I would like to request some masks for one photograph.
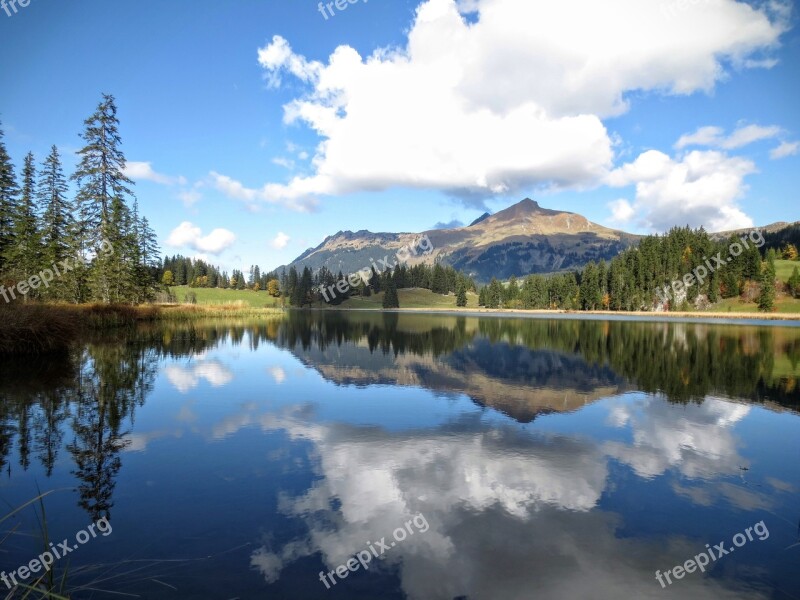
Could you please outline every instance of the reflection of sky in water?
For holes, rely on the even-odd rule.
[[[189,357],[163,359],[151,393],[128,429],[115,495],[114,534],[102,542],[103,556],[138,558],[213,557],[199,565],[158,566],[148,575],[178,586],[180,593],[148,588],[147,598],[208,597],[480,599],[577,598],[785,598],[800,585],[796,569],[800,548],[785,549],[797,541],[800,418],[795,414],[709,396],[701,403],[676,404],[637,391],[604,368],[576,372],[576,358],[543,351],[527,356],[496,352],[522,373],[530,364],[547,372],[547,385],[532,391],[505,377],[499,362],[493,376],[458,368],[492,352],[481,340],[477,354],[444,355],[438,359],[375,354],[370,365],[336,349],[291,352],[266,343],[254,350],[223,344]],[[764,519],[771,538],[754,542],[718,562],[706,577],[694,573],[663,591],[653,575],[686,561],[710,544],[725,540]],[[363,572],[353,573],[329,592],[318,580],[319,570],[330,571],[421,512],[431,528],[408,538]],[[65,535],[85,526],[86,517],[63,502],[52,525]],[[12,477],[3,494],[24,498],[38,472],[35,464],[25,476]],[[549,408],[532,420],[508,417],[527,397]],[[69,458],[62,455],[51,487],[72,485]],[[561,395],[574,404],[564,413],[550,408]],[[493,389],[502,394],[496,411],[486,402]],[[102,550],[86,548],[87,561]],[[594,398],[592,387],[608,391]]]
[[[198,409],[183,405],[172,419],[177,431],[188,426],[205,439],[233,443],[243,431],[280,432],[305,449],[314,478],[309,488],[295,493],[279,492],[278,512],[302,532],[278,541],[268,530],[261,533],[265,541],[251,552],[251,563],[269,583],[278,582],[296,565],[321,559],[317,570],[331,570],[421,512],[432,526],[428,532],[410,537],[373,564],[369,575],[357,573],[338,585],[344,589],[359,577],[396,574],[408,598],[474,598],[657,597],[665,594],[689,598],[771,597],[767,591],[742,587],[728,576],[753,579],[788,545],[790,526],[780,518],[794,516],[783,503],[798,490],[788,481],[797,475],[796,467],[774,470],[775,464],[758,467],[761,448],[744,443],[791,445],[791,440],[764,436],[765,430],[749,428],[749,422],[782,420],[765,409],[708,397],[702,404],[673,405],[655,396],[631,393],[614,396],[576,412],[539,417],[533,424],[519,424],[460,395],[438,397],[418,388],[374,385],[367,388],[333,385],[288,353],[262,346],[257,353],[227,359],[225,350],[211,351],[202,361],[228,374],[226,394],[205,399],[201,417],[182,423]],[[775,534],[760,549],[743,549],[741,562],[727,556],[710,577],[690,576],[668,590],[661,590],[653,573],[686,561],[710,543],[725,539],[763,519]],[[180,391],[180,384],[165,367],[166,379]],[[684,513],[669,522],[664,513]],[[181,368],[197,374],[197,364]],[[707,514],[716,515],[709,523],[702,523]],[[204,377],[209,387],[220,381]],[[789,419],[796,433],[797,416]]]

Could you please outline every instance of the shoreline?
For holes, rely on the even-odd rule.
[[[503,317],[545,319],[604,320],[655,322],[708,323],[721,324],[742,324],[747,321],[751,322],[743,324],[794,326],[800,327],[800,314],[796,313],[696,312],[596,311],[554,310],[495,309],[476,308],[431,308],[371,309],[373,308],[301,309],[308,310],[405,314],[427,314],[478,317]]]

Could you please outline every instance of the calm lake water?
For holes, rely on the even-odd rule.
[[[73,598],[284,599],[439,599],[800,598],[800,327],[691,324],[298,312],[279,320],[257,323],[216,322],[157,326],[90,339],[73,355],[50,361],[2,359],[0,370],[0,496],[5,514],[43,491],[56,490],[44,499],[48,537],[79,546],[56,566],[67,567]],[[0,567],[7,575],[43,553],[42,529],[31,506],[2,523]],[[655,577],[710,550],[705,572],[677,573],[663,587]],[[105,517],[111,532],[75,544],[76,534]]]

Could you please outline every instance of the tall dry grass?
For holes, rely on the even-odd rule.
[[[261,317],[274,318],[284,313],[279,309],[260,309],[238,306],[154,305],[140,306],[91,304],[87,305],[47,304],[28,303],[0,305],[0,354],[46,354],[66,351],[79,337],[82,332],[128,327],[133,327],[142,322],[193,320],[203,318],[244,318]]]

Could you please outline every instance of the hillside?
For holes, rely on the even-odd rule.
[[[479,282],[486,282],[492,277],[505,278],[533,273],[548,273],[581,267],[590,260],[610,259],[626,248],[636,243],[640,237],[593,223],[581,215],[542,208],[534,200],[526,199],[493,215],[484,215],[466,227],[432,230],[416,233],[382,233],[341,231],[327,238],[318,247],[307,250],[290,265],[300,269],[306,266],[316,270],[324,265],[333,272],[354,272],[405,246],[414,246],[424,234],[430,240],[434,250],[425,256],[410,257],[409,264],[442,262],[471,275]]]

